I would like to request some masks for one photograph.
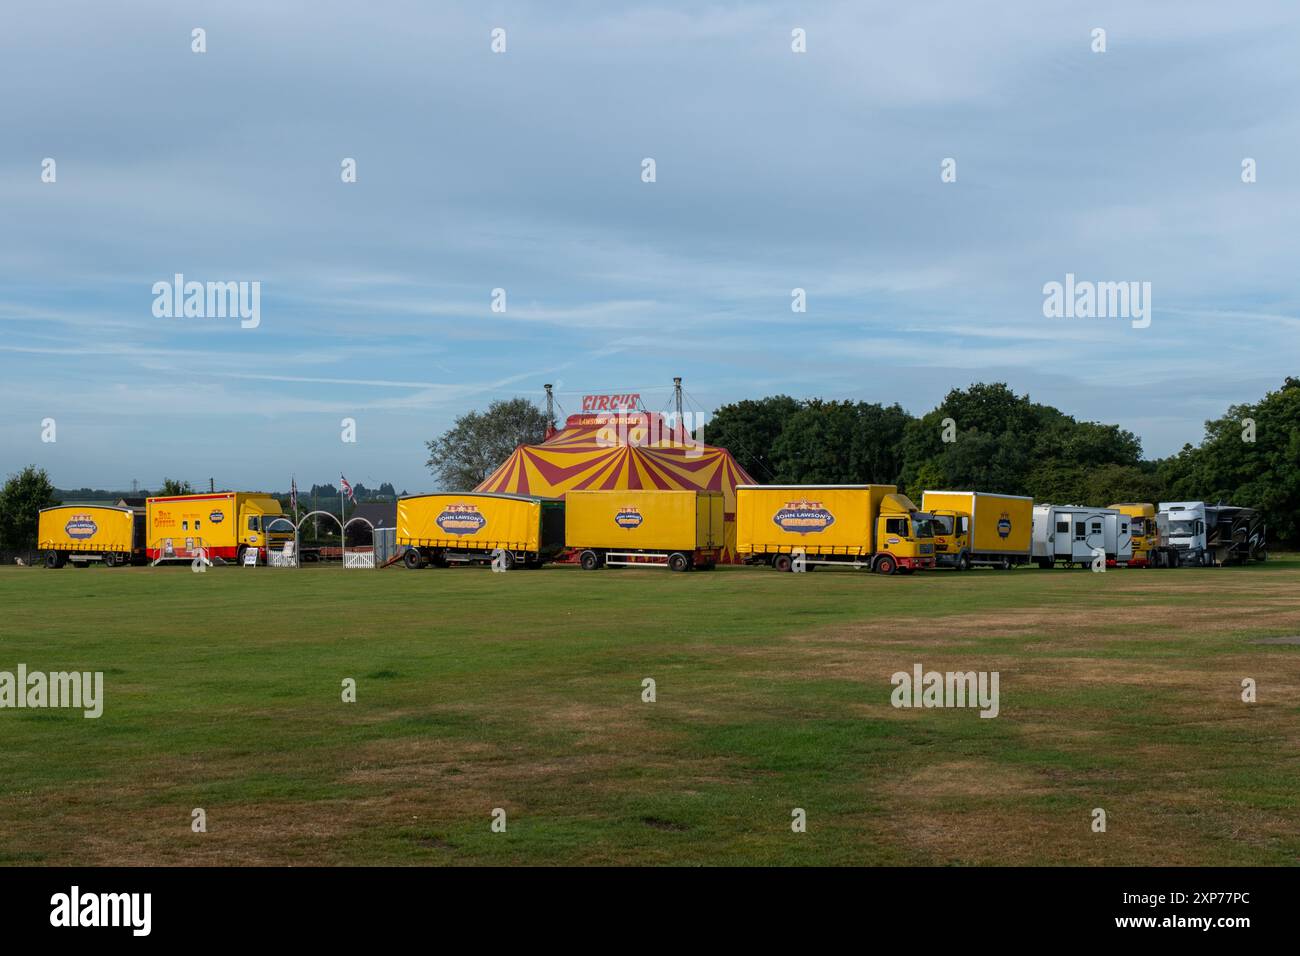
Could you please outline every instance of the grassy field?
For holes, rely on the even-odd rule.
[[[939,573],[889,578],[829,570],[801,576],[747,568],[681,575],[645,569],[589,573],[558,567],[500,575],[479,569],[365,572],[336,569],[0,569],[0,670],[103,670],[106,704],[98,721],[69,710],[0,710],[0,864],[1295,864],[1300,858],[1300,560],[1282,559],[1257,568]],[[1001,716],[984,720],[972,709],[893,709],[889,675],[919,662],[928,670],[998,670]],[[191,809],[206,810],[208,833],[191,833]],[[1258,682],[1258,703],[1241,702],[1241,680]],[[1092,808],[1107,810],[1107,833],[1091,832]],[[793,807],[807,810],[807,833],[791,832]],[[341,681],[357,680],[357,703],[341,702]],[[644,677],[657,681],[657,702],[641,702]],[[495,807],[507,811],[506,833],[489,829]]]

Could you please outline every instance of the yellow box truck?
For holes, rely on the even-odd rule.
[[[693,568],[710,569],[716,565],[724,546],[724,502],[722,492],[690,490],[568,491],[565,501],[565,547],[579,552],[579,564],[585,570],[641,564],[661,565],[678,572]]]
[[[441,567],[456,563],[489,563],[499,554],[507,570],[519,565],[533,569],[554,558],[564,547],[564,502],[559,499],[492,493],[439,494],[406,496],[398,500],[396,543],[407,568],[416,569],[426,566]]]
[[[246,550],[257,549],[260,560],[265,560],[268,546],[275,550],[282,550],[284,545],[294,539],[292,522],[284,516],[279,500],[268,494],[239,492],[150,497],[146,501],[147,553],[151,561],[191,560],[201,547],[209,559],[218,558],[243,562]]]
[[[936,564],[966,571],[977,564],[1008,570],[1032,559],[1033,499],[1028,497],[969,491],[923,491],[922,509],[934,516]]]
[[[38,518],[38,549],[45,551],[44,562],[46,568],[60,568],[70,562],[77,567],[88,567],[92,562],[102,561],[108,568],[130,563],[143,563],[145,559],[145,517],[131,508],[106,505],[59,505],[41,509]]]
[[[737,487],[737,552],[749,562],[765,563],[781,571],[825,565],[847,565],[887,574],[934,567],[934,541],[930,517],[921,511],[893,485],[741,485]]]

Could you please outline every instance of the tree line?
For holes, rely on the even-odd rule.
[[[1144,459],[1139,438],[1119,426],[1078,420],[1053,407],[1014,393],[1005,383],[980,384],[950,391],[939,406],[918,417],[895,405],[848,401],[800,400],[784,395],[737,402],[721,407],[708,422],[703,441],[726,448],[756,481],[764,483],[894,483],[917,501],[924,489],[979,490],[1032,496],[1036,501],[1101,505],[1124,501],[1205,500],[1259,508],[1268,520],[1271,538],[1294,542],[1300,539],[1300,379],[1288,377],[1280,388],[1254,403],[1233,405],[1219,418],[1206,422],[1204,440],[1164,459]]]

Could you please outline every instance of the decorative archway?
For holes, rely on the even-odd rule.
[[[328,516],[340,529],[340,540],[344,556],[344,564],[346,568],[346,540],[344,530],[344,525],[340,518],[328,511],[316,510],[303,515],[295,528],[295,566],[300,568],[302,564],[300,544],[301,529],[308,519],[318,515]]]
[[[343,557],[343,565],[345,569],[350,567],[374,569],[375,565],[373,546],[373,536],[375,528],[372,522],[361,516],[355,516],[342,524]],[[346,550],[346,528],[356,521],[364,522],[371,530],[372,536],[372,549],[369,553],[358,551],[353,552],[353,562],[349,563],[349,556]]]

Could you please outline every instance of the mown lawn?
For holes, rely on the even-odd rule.
[[[89,721],[78,711],[0,710],[0,864],[1295,864],[1300,858],[1300,559],[1280,559],[1259,568],[939,573],[889,578],[829,570],[799,576],[749,568],[677,575],[658,570],[582,571],[559,567],[497,575],[481,569],[350,571],[338,569],[0,569],[0,669],[104,671],[105,714]],[[1001,715],[982,720],[974,709],[894,709],[889,675],[919,662],[928,670],[998,670]],[[191,833],[191,810],[206,810],[208,833]],[[1242,678],[1258,682],[1258,702],[1241,702]],[[807,811],[807,833],[791,832],[792,808]],[[1107,811],[1107,832],[1091,832],[1093,807]],[[341,702],[343,679],[357,681],[357,703]],[[506,832],[491,832],[492,809],[506,810]],[[656,681],[656,702],[642,702],[643,678]]]

